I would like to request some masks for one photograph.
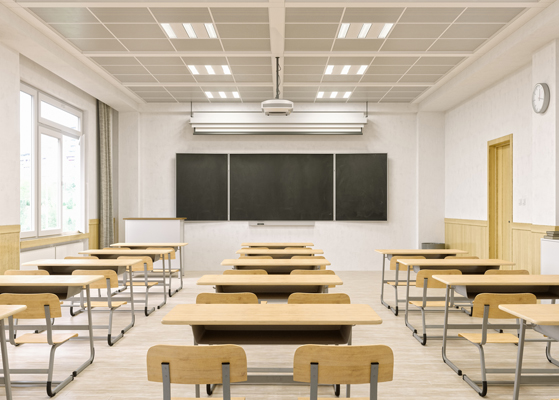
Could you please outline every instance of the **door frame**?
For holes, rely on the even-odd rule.
[[[488,222],[489,232],[488,236],[489,258],[496,258],[497,226],[496,215],[497,211],[496,196],[497,198],[496,173],[497,164],[496,160],[497,148],[509,145],[510,147],[510,169],[511,173],[510,175],[511,197],[513,197],[513,133],[487,142],[488,159]],[[512,230],[513,219],[511,214],[511,222],[508,229]],[[510,260],[513,254],[510,254],[504,258]],[[514,207],[514,200],[511,198],[511,205]],[[511,250],[512,248],[512,235],[511,237]]]

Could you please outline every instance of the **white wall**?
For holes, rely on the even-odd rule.
[[[120,170],[130,178],[129,183],[121,174],[121,211],[138,208],[139,214],[129,216],[154,217],[171,217],[175,215],[175,154],[183,152],[216,153],[343,153],[375,152],[388,154],[388,222],[316,222],[315,227],[249,227],[247,222],[186,222],[185,227],[185,240],[190,243],[185,252],[187,268],[197,270],[221,270],[220,263],[224,258],[236,257],[235,252],[243,241],[311,241],[324,250],[333,267],[340,270],[371,270],[380,268],[381,257],[372,251],[376,248],[398,247],[417,248],[417,173],[417,122],[415,113],[393,112],[372,113],[362,136],[193,136],[187,112],[140,113],[139,124],[139,136],[135,142],[131,140],[131,128],[126,134],[122,122],[127,117],[130,124],[135,123],[135,115],[121,114],[121,142],[127,140],[128,148],[120,151]],[[437,241],[442,239],[443,225],[442,201],[437,204],[439,213],[435,220],[439,225],[432,237],[422,236],[422,241]],[[137,197],[134,192],[136,172],[134,166],[138,159],[140,183]],[[431,155],[442,166],[443,152]],[[139,159],[133,150],[136,145],[139,149]],[[129,172],[124,172],[123,165],[129,165]],[[124,202],[125,191],[129,202]]]

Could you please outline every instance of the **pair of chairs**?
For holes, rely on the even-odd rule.
[[[196,299],[196,304],[258,304],[259,302],[258,297],[253,293],[200,293]],[[293,293],[288,298],[288,304],[351,304],[350,297],[344,293]]]

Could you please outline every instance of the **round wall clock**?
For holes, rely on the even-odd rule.
[[[549,86],[544,83],[539,83],[535,85],[532,95],[532,104],[533,110],[537,113],[544,113],[547,109],[549,105],[550,99],[550,93]]]

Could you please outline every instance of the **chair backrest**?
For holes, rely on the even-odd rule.
[[[131,250],[131,248],[127,247],[120,247],[120,246],[118,247],[114,246],[116,247],[111,247],[108,249],[112,249],[127,250]]]
[[[17,294],[5,293],[0,295],[0,305],[26,305],[27,309],[18,313],[17,316],[18,319],[38,319],[45,318],[45,306],[48,305],[50,313],[50,318],[57,318],[61,317],[61,307],[59,298],[54,294]]]
[[[239,259],[273,259],[273,257],[271,256],[240,256]]]
[[[38,269],[36,270],[6,270],[3,275],[49,275],[49,271],[43,270]]]
[[[433,275],[462,275],[462,272],[460,270],[451,269],[447,270],[421,270],[417,273],[416,280],[416,288],[423,288],[425,283],[425,279],[427,279],[427,288],[446,288],[446,285],[439,281],[433,278]]]
[[[301,270],[295,269],[290,272],[291,275],[336,275],[335,271],[331,270]]]
[[[485,275],[530,275],[530,271],[522,269],[514,270],[505,270],[495,269],[492,269],[485,271]]]
[[[196,304],[259,304],[258,297],[254,293],[199,293],[196,299]]]
[[[230,367],[230,382],[243,382],[247,380],[247,360],[245,352],[242,347],[234,345],[190,346],[163,345],[156,345],[149,349],[147,355],[147,366],[148,380],[154,382],[163,382],[162,369],[162,363],[168,363],[170,371],[170,382],[184,384],[222,384],[222,364],[228,363]]]
[[[147,265],[147,271],[152,271],[153,269],[153,261],[151,257],[147,256],[119,256],[118,259],[139,259],[143,260],[143,263]],[[134,265],[132,268],[133,271],[143,271],[144,269],[144,265],[138,264],[139,265]]]
[[[283,249],[288,250],[300,250],[305,248],[299,247],[286,247]]]
[[[479,257],[477,256],[446,256],[445,259],[479,259]]]
[[[325,259],[325,257],[323,256],[292,256],[291,259]]]
[[[476,296],[473,302],[472,316],[482,318],[484,317],[484,310],[486,305],[489,306],[488,314],[488,318],[501,319],[515,319],[516,317],[506,312],[499,309],[498,306],[502,304],[537,304],[537,299],[535,295],[531,293],[498,294],[496,293],[483,293]]]
[[[350,298],[348,294],[342,293],[292,293],[288,298],[288,304],[351,304]]]
[[[378,363],[379,369],[377,382],[393,381],[394,356],[391,348],[384,345],[349,346],[305,345],[297,348],[294,357],[293,380],[299,382],[311,382],[311,363],[318,363],[318,384],[360,384],[369,383],[371,379],[371,364]]]
[[[268,271],[261,269],[250,269],[236,270],[230,269],[232,270],[225,270],[222,275],[268,275]]]
[[[423,256],[395,256],[391,258],[390,263],[390,270],[396,270],[396,266],[399,260],[410,259],[425,259],[425,257]],[[403,265],[400,265],[398,269],[401,271],[407,271],[407,267]]]
[[[71,275],[86,275],[103,276],[106,280],[99,280],[90,284],[90,289],[107,289],[107,279],[109,279],[110,285],[111,288],[115,288],[119,287],[118,281],[118,277],[116,272],[112,270],[74,270]]]
[[[166,252],[163,255],[163,256],[165,260],[169,260],[169,251],[170,253],[170,259],[175,259],[175,250],[171,248],[150,247],[149,247],[145,249],[148,250],[162,250]]]
[[[75,260],[84,259],[100,259],[96,256],[67,256],[63,259],[77,259]]]

